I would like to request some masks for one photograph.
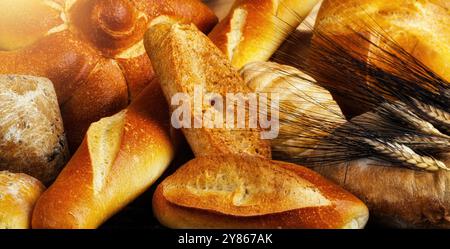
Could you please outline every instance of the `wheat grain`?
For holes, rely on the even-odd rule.
[[[433,158],[426,156],[422,156],[416,153],[410,148],[407,146],[393,142],[382,142],[368,139],[364,139],[365,142],[372,147],[375,151],[381,155],[390,159],[390,160],[394,160],[404,164],[407,166],[410,166],[418,168],[429,171],[436,171],[440,169],[450,170],[443,162]]]
[[[435,128],[433,124],[420,118],[416,115],[411,112],[408,108],[402,104],[396,103],[397,104],[384,103],[382,106],[392,114],[408,123],[409,125],[422,132],[429,135],[444,136],[446,136],[439,131],[439,130]]]

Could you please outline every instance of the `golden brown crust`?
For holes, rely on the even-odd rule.
[[[223,55],[208,38],[192,25],[173,24],[165,23],[152,26],[145,36],[145,45],[147,52],[154,63],[155,71],[160,81],[167,100],[171,102],[174,95],[180,93],[186,94],[193,99],[195,87],[202,87],[205,92],[219,94],[225,98],[230,93],[239,93],[246,94],[251,91],[245,84],[240,76]],[[183,128],[183,132],[196,155],[226,154],[230,153],[259,155],[265,157],[271,157],[270,146],[267,140],[261,140],[260,129],[248,129],[206,128],[203,124],[202,128],[193,128],[194,120],[202,118],[191,110],[191,128]],[[203,104],[203,111],[212,106]],[[218,110],[219,115],[225,116],[223,110]]]
[[[450,82],[450,67],[448,62],[450,58],[450,45],[448,41],[450,37],[450,2],[445,0],[410,1],[406,0],[393,1],[379,0],[326,0],[321,7],[316,24],[316,29],[328,34],[332,34],[337,37],[336,41],[352,41],[352,44],[343,43],[350,51],[354,50],[364,55],[370,53],[374,59],[368,62],[377,64],[376,48],[353,33],[349,27],[357,30],[367,38],[382,48],[391,49],[381,41],[362,26],[374,24],[378,26],[399,45],[429,67],[436,73]],[[336,96],[348,116],[355,116],[368,110],[364,104],[355,104],[354,100]],[[320,38],[314,36],[313,41],[319,44]]]
[[[367,204],[371,212],[374,221],[393,227],[410,228],[450,228],[450,194],[448,190],[450,187],[450,173],[445,171],[431,172],[422,172],[400,167],[384,162],[363,159],[340,165],[317,167],[313,169],[356,195]],[[450,162],[447,155],[447,166]]]
[[[185,165],[159,185],[153,197],[153,209],[156,216],[163,225],[173,228],[336,228],[347,227],[360,228],[364,226],[368,216],[367,207],[358,199],[336,185],[331,183],[316,173],[301,166],[259,158],[230,156],[204,157],[196,158]],[[251,170],[254,174],[248,174],[247,170]],[[266,181],[271,178],[271,182]]]
[[[235,67],[239,69],[247,63],[258,61],[267,61],[278,48],[289,34],[297,28],[301,21],[312,9],[319,1],[317,0],[283,0],[279,1],[271,0],[237,0],[230,11],[230,13],[210,32],[209,37],[228,58]]]
[[[79,149],[51,187],[40,197],[33,214],[32,228],[93,228],[97,227],[148,188],[162,173],[169,164],[174,154],[170,139],[169,124],[166,103],[162,95],[158,82],[154,81],[130,106],[127,110],[92,125]],[[110,122],[105,120],[122,123],[122,125],[111,127],[112,130],[106,130],[110,127],[102,124]],[[110,134],[120,132],[120,142],[116,138],[114,141],[102,140],[110,138]],[[91,130],[95,125],[99,127],[95,133]],[[116,143],[119,147],[115,153],[113,147]],[[100,163],[94,163],[94,158],[100,158]],[[95,143],[96,138],[103,142]],[[110,164],[102,164],[103,160]],[[94,151],[99,154],[93,155]],[[114,152],[111,156],[110,151]]]
[[[178,1],[170,0],[138,0],[134,1],[120,0],[103,1],[87,0],[3,0],[0,4],[0,74],[19,74],[40,76],[50,78],[54,84],[63,115],[71,149],[74,152],[82,140],[88,126],[102,117],[111,115],[126,107],[132,99],[138,95],[153,78],[150,64],[143,48],[134,53],[128,53],[141,43],[145,31],[153,19],[162,15],[171,16],[183,22],[197,24],[203,32],[208,32],[217,21],[213,13],[199,0]],[[109,60],[122,66],[115,68],[103,65]],[[77,108],[90,111],[86,112],[76,111]],[[110,85],[105,83],[115,77]],[[86,100],[79,97],[85,94]],[[95,82],[93,78],[98,78],[99,82]],[[75,91],[78,96],[72,96]],[[122,53],[128,54],[125,58]]]
[[[31,217],[33,208],[38,198],[45,189],[44,185],[34,178],[25,174],[17,174],[4,171],[0,171],[0,229],[26,229],[31,227]]]

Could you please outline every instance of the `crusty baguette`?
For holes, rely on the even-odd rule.
[[[154,63],[154,69],[161,83],[163,91],[169,103],[174,95],[178,93],[186,93],[192,98],[195,86],[201,86],[207,92],[219,94],[224,97],[229,93],[249,93],[250,91],[238,73],[212,42],[193,25],[161,23],[151,27],[145,36],[145,44],[147,52]],[[237,154],[253,154],[265,157],[271,157],[270,146],[266,140],[261,140],[260,129],[229,129],[225,127],[219,128],[195,128],[183,128],[183,132],[186,137],[196,156],[203,155],[236,153]],[[203,118],[192,110],[192,125],[194,120]],[[203,111],[210,109],[212,105],[203,104]],[[219,114],[225,118],[225,110],[218,110]]]
[[[333,181],[362,199],[369,207],[373,221],[390,227],[403,228],[450,228],[450,191],[450,172],[442,170],[435,172],[422,172],[402,167],[398,167],[390,163],[366,159],[363,159],[339,165],[331,166],[314,167],[314,170]],[[445,161],[447,165],[450,165],[450,156],[448,155]]]
[[[35,204],[39,197],[45,189],[44,185],[34,178],[25,174],[17,173],[13,173],[6,171],[0,171],[0,229],[26,229],[31,227],[31,223],[32,211]]]
[[[363,228],[368,220],[368,211],[366,206],[354,196],[309,169],[297,165],[256,157],[223,155],[215,157],[199,157],[189,162],[163,181],[158,187],[153,198],[153,210],[155,215],[162,224],[171,228]]]
[[[172,160],[174,152],[170,139],[168,109],[158,83],[154,81],[128,108],[111,117],[105,118],[91,125],[82,144],[55,182],[39,199],[33,214],[32,224],[33,228],[96,228],[118,211],[147,189],[162,173]]]
[[[320,0],[237,0],[234,4],[230,12],[213,30],[209,35],[211,39],[228,58],[235,67],[239,69],[248,63],[258,61],[267,61],[283,42],[291,32],[295,30],[300,23]]]
[[[45,184],[51,183],[56,177],[67,162],[69,158],[69,152],[60,111],[55,91],[52,82],[45,78],[31,76],[15,75],[0,75],[0,170],[6,170],[18,173],[25,173],[38,179]]]

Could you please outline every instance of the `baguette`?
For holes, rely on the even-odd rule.
[[[144,91],[129,107],[113,116],[101,120],[91,125],[80,147],[56,180],[42,196],[38,201],[33,214],[32,223],[33,228],[96,228],[147,189],[163,172],[170,163],[174,155],[174,150],[170,138],[169,118],[167,111],[167,105],[161,92],[158,82],[154,81]]]
[[[166,179],[158,186],[153,198],[153,211],[158,220],[164,225],[171,228],[267,228],[363,228],[368,219],[368,211],[366,206],[354,196],[309,169],[297,165],[256,157],[223,155],[223,156],[199,157],[187,163]]]
[[[155,71],[160,80],[163,91],[168,102],[172,103],[172,97],[179,93],[188,94],[192,102],[195,86],[201,86],[206,92],[215,93],[225,97],[228,93],[237,93],[248,94],[250,90],[236,71],[224,56],[205,35],[200,32],[195,26],[178,24],[161,23],[151,27],[145,36],[145,44],[146,50],[154,64]],[[247,154],[271,157],[269,142],[261,139],[260,130],[256,128],[233,129],[225,127],[207,128],[203,126],[199,128],[192,128],[196,120],[202,119],[201,115],[207,110],[215,109],[213,105],[203,103],[202,113],[196,115],[195,106],[190,104],[192,116],[189,120],[192,126],[183,128],[182,130],[196,156],[222,154]],[[218,114],[225,120],[225,110],[218,110]],[[246,112],[247,118],[249,112]]]
[[[58,104],[56,94],[52,83],[49,79],[30,76],[12,75],[0,75],[0,170],[7,170],[11,172],[21,173],[25,173],[36,178],[46,184],[51,183],[56,177],[67,162],[69,158],[69,152],[60,111]]]
[[[13,173],[6,171],[0,171],[0,229],[27,229],[31,227],[31,217],[33,208],[37,200],[45,189],[44,185],[36,179],[25,174],[19,173]]]
[[[234,4],[229,14],[213,29],[209,35],[210,38],[227,57],[235,67],[239,69],[250,62],[263,61],[267,61],[280,46],[291,32],[295,30],[300,23],[308,14],[320,0],[237,0]]]

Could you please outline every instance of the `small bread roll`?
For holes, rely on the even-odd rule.
[[[273,161],[259,157],[224,155],[226,156],[199,157],[187,163],[161,183],[158,187],[153,198],[153,211],[158,220],[164,225],[171,228],[267,228],[363,228],[368,220],[368,209],[362,202],[351,194],[312,171],[304,167],[283,162]]]
[[[25,229],[30,228],[33,208],[37,200],[44,190],[46,188],[38,180],[25,174],[17,174],[4,171],[0,171],[0,229]]]
[[[38,179],[46,184],[52,181],[57,175],[65,164],[68,159],[68,149],[62,120],[55,92],[51,81],[45,78],[29,76],[7,75],[0,75],[0,170],[7,170],[20,173],[25,173]]]

